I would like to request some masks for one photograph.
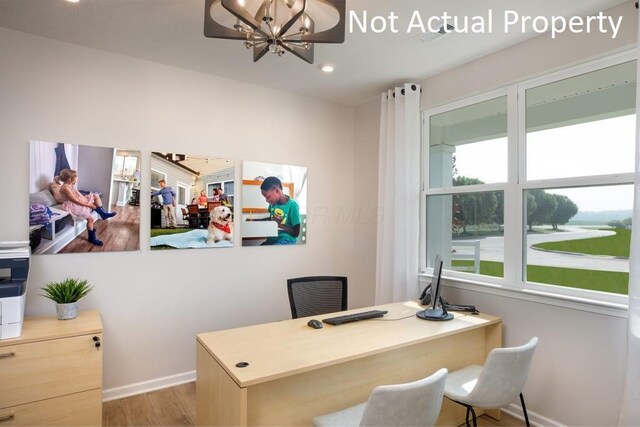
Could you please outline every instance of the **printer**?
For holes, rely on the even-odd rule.
[[[5,339],[19,337],[22,331],[28,274],[29,270],[30,254],[29,242],[0,242],[0,339]]]

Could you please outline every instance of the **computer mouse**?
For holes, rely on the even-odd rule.
[[[319,329],[323,328],[323,325],[321,321],[316,319],[312,319],[306,324],[310,327],[315,329]]]

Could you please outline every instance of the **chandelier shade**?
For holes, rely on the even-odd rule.
[[[345,0],[205,0],[204,33],[205,37],[244,40],[246,48],[253,49],[253,61],[258,61],[268,52],[281,56],[287,51],[311,64],[314,60],[314,43],[343,43],[345,38]]]

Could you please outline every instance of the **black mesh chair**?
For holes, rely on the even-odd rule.
[[[287,279],[287,285],[290,305],[293,319],[312,316],[347,310],[347,277],[320,276]]]

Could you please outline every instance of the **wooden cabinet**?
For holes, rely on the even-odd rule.
[[[25,319],[22,335],[16,339],[0,340],[0,427],[30,425],[102,425],[102,326],[99,313],[95,311],[80,312],[76,319],[60,321],[53,317],[34,317]]]

